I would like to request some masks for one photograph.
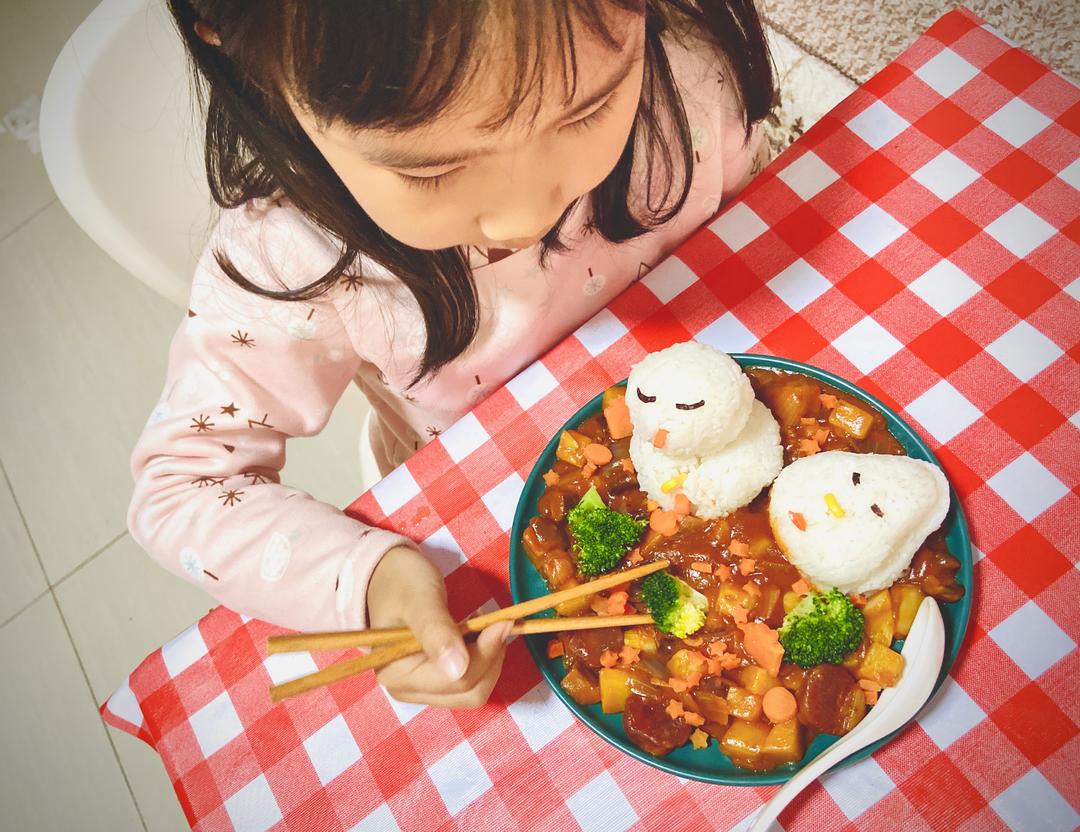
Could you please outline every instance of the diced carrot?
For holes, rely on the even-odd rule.
[[[791,720],[796,714],[798,709],[796,699],[788,689],[782,686],[777,686],[767,691],[764,695],[762,705],[765,715],[774,725]]]
[[[621,460],[621,465],[625,472],[629,474],[635,474],[636,470],[631,459],[627,457]]]
[[[739,667],[741,663],[741,658],[737,655],[729,652],[719,659],[722,669],[733,669]]]
[[[654,500],[648,498],[646,505],[647,511],[651,513],[659,508],[659,504]]]
[[[791,586],[792,591],[801,596],[809,595],[811,588],[808,582],[805,579],[801,578]]]
[[[748,613],[746,609],[740,605],[737,605],[732,608],[731,615],[737,624],[746,623],[748,620]]]
[[[741,574],[745,576],[752,573],[756,566],[756,560],[748,557],[742,557],[739,562],[738,567]]]
[[[727,651],[726,643],[722,641],[715,641],[708,644],[707,651],[709,655],[715,658],[719,658],[724,655]]]
[[[759,622],[748,622],[741,627],[744,637],[744,646],[747,653],[752,659],[772,676],[777,677],[784,652],[784,648],[779,642],[778,632]]]
[[[600,660],[601,666],[607,668],[614,668],[618,662],[618,654],[610,650],[606,650],[601,653]]]
[[[691,712],[685,712],[683,716],[684,719],[687,724],[693,726],[700,726],[705,723],[705,719],[701,715]]]
[[[824,444],[828,437],[831,432],[827,429],[822,428],[815,432],[814,437],[814,441],[820,446]]]
[[[687,651],[687,657],[692,660],[693,660],[696,665],[703,665],[706,661],[706,655],[699,650],[694,649],[694,650]]]
[[[698,671],[695,671],[688,674],[686,681],[689,689],[696,687],[700,683],[703,673]]]
[[[691,735],[690,740],[693,749],[700,750],[707,748],[709,744],[709,735],[698,727]]]
[[[805,426],[812,426],[818,424],[818,420],[812,417],[803,417],[800,419],[800,423]]]
[[[678,517],[673,511],[664,511],[657,509],[650,514],[650,528],[662,535],[667,536],[672,536],[678,531]]]
[[[670,700],[668,705],[665,709],[669,716],[674,719],[683,716],[685,712],[682,703],[675,700]]]
[[[612,461],[613,455],[609,448],[598,443],[591,443],[585,446],[583,453],[586,459],[591,463],[597,466],[602,466]]]
[[[551,470],[549,470],[543,474],[543,479],[546,485],[553,486],[557,484],[560,478],[558,474]]]
[[[656,432],[652,440],[654,448],[661,449],[665,447],[668,435],[668,430],[660,428]]]
[[[674,512],[678,515],[685,516],[690,514],[692,510],[692,506],[687,496],[683,493],[678,493],[675,498]]]
[[[620,652],[620,656],[624,664],[630,665],[638,661],[640,656],[640,649],[625,644]]]
[[[672,677],[668,680],[667,684],[675,693],[682,693],[688,690],[689,686],[687,681],[677,677]]]
[[[547,649],[547,657],[553,659],[565,655],[565,648],[561,640],[557,638],[553,638],[548,642]]]
[[[637,564],[643,560],[643,556],[638,548],[635,547],[629,554],[627,558],[628,563],[633,564]]]
[[[807,523],[804,515],[798,512],[789,511],[789,516],[793,524],[801,531],[805,531],[807,528]]]
[[[867,705],[873,705],[877,703],[879,695],[878,691],[865,691],[864,694],[865,701]]]
[[[859,686],[864,690],[869,691],[880,691],[883,687],[878,683],[869,679],[860,679],[858,682]]]
[[[852,603],[857,607],[861,608],[866,606],[867,600],[865,596],[861,594],[855,594],[851,596]]]
[[[750,581],[743,585],[743,590],[755,597],[760,597],[762,593],[761,587],[757,583]]]
[[[626,613],[626,606],[628,599],[628,593],[624,592],[614,592],[609,595],[607,605],[607,610],[609,615],[622,615]]]
[[[798,453],[804,456],[812,456],[821,450],[815,439],[800,439],[798,443]]]
[[[613,400],[603,411],[611,439],[621,439],[630,436],[633,431],[629,410],[624,395]]]
[[[689,565],[688,569],[700,573],[711,574],[714,569],[714,565],[710,562],[694,562]]]
[[[824,407],[828,409],[834,409],[839,401],[835,395],[823,393],[819,395],[819,400]]]
[[[587,478],[591,478],[595,472],[597,466],[591,462],[587,462],[582,468],[583,475]]]
[[[749,545],[743,541],[736,539],[732,539],[729,544],[729,551],[734,557],[741,558],[749,557]]]
[[[710,658],[707,662],[707,675],[719,675],[723,669],[721,659],[717,658]]]

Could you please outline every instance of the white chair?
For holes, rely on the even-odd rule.
[[[45,169],[62,204],[87,235],[133,276],[183,309],[188,303],[192,274],[218,213],[207,189],[203,159],[202,119],[192,93],[190,73],[183,46],[163,0],[103,0],[71,36],[53,66],[42,99],[39,130]],[[356,401],[352,412],[361,411],[360,470],[365,486],[380,478],[367,438],[370,409]]]
[[[53,67],[41,102],[40,127],[42,153],[49,178],[62,204],[90,237],[133,276],[181,307],[187,304],[194,266],[211,229],[216,211],[208,192],[202,160],[203,142],[199,115],[193,101],[186,56],[163,0],[104,0],[69,38]]]

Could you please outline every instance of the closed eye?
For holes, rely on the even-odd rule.
[[[646,396],[638,387],[637,391],[637,395],[640,401],[644,403],[652,403],[656,401],[656,396]]]
[[[697,402],[692,404],[676,403],[676,408],[681,410],[688,411],[694,410],[700,408],[704,406],[705,402],[703,399]]]

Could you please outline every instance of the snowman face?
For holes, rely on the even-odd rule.
[[[704,456],[719,450],[735,438],[746,423],[753,394],[749,382],[734,361],[727,355],[704,345],[688,342],[648,356],[631,370],[628,381],[627,402],[635,432],[644,441],[651,441],[670,456]],[[666,432],[657,440],[658,431]]]

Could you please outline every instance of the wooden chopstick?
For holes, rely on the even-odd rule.
[[[520,619],[555,606],[563,602],[631,581],[667,567],[668,561],[658,560],[627,570],[609,574],[584,584],[527,601],[461,622],[461,632],[478,632],[496,621]],[[294,634],[269,636],[267,642],[267,653],[330,650],[384,645],[412,637],[412,632],[406,627],[365,630]]]
[[[271,699],[274,703],[368,670],[375,670],[407,656],[422,652],[421,646],[415,637],[410,636],[365,656],[336,663],[314,673],[269,688]],[[510,631],[515,635],[525,635],[567,631],[630,626],[652,623],[652,617],[647,614],[629,614],[616,616],[559,617],[535,619],[517,622]]]
[[[494,623],[522,618],[554,607],[561,603],[639,578],[666,568],[670,563],[666,560],[658,560],[627,570],[610,574],[586,583],[466,620],[462,625],[465,632],[477,632]],[[364,656],[336,663],[316,672],[270,688],[271,701],[276,702],[321,687],[343,678],[373,669],[420,651],[420,644],[407,628],[401,628],[406,635],[383,649]],[[298,636],[270,637],[288,639],[292,650],[332,649],[327,646],[331,642],[336,648],[356,646],[356,638],[346,644],[331,637],[348,634],[318,633]],[[565,630],[568,619],[553,618],[519,623],[515,628],[529,624],[535,628],[547,625],[554,629],[533,629],[521,631],[526,633],[547,632]],[[590,622],[579,629],[614,626],[621,626],[615,622],[624,616],[593,616],[578,620]],[[626,616],[635,619],[633,623],[646,623],[652,619],[647,616]],[[370,631],[356,631],[353,635]]]

